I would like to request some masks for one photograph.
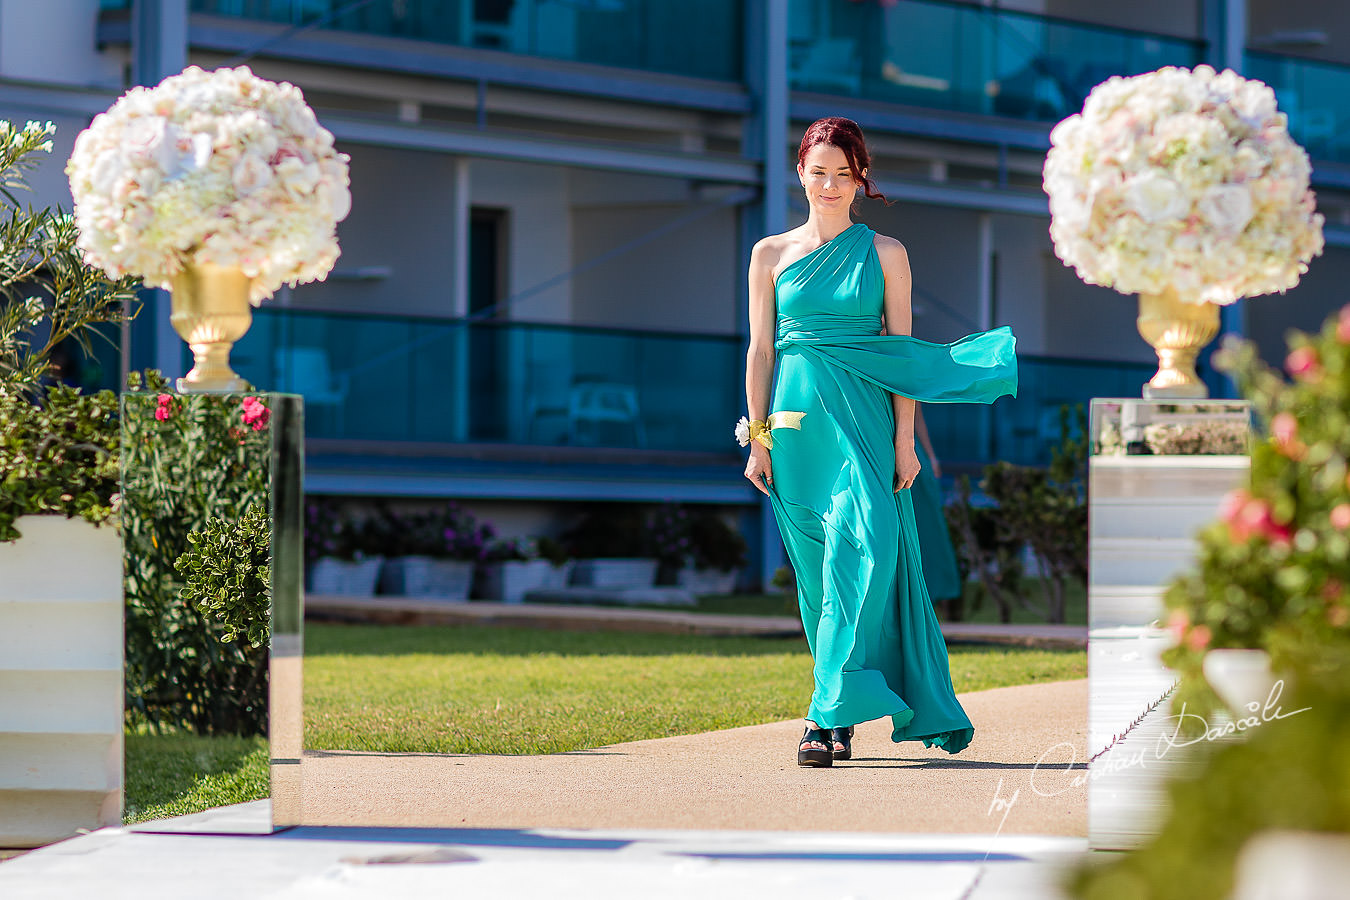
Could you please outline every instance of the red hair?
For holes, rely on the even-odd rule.
[[[863,171],[870,167],[870,158],[862,131],[855,121],[842,117],[826,117],[816,121],[809,126],[802,139],[798,156],[799,165],[804,165],[805,158],[810,149],[819,144],[837,147],[845,154],[852,176],[862,187],[866,198],[886,200],[869,177],[864,176]]]

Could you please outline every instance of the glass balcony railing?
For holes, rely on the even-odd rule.
[[[743,381],[744,352],[741,338],[520,323],[464,321],[263,309],[233,354],[239,373],[259,386],[304,394],[309,437],[375,441],[559,445],[734,452],[729,426],[744,412]],[[1001,400],[989,410],[963,404],[924,407],[938,454],[947,460],[974,462],[1002,459],[1027,463],[1048,463],[1050,446],[1058,440],[1060,404],[1087,403],[1093,396],[1135,396],[1154,369],[1149,365],[1088,362],[1024,356],[1020,358],[1021,396]]]
[[[1182,39],[1062,21],[1041,16],[938,0],[899,0],[889,3],[844,3],[831,0],[790,0],[790,77],[793,88],[927,107],[1053,122],[1079,110],[1091,87],[1113,75],[1139,74],[1166,65],[1192,66],[1200,62],[1203,44]]]
[[[1350,66],[1319,62],[1278,55],[1249,52],[1246,56],[1246,76],[1264,81],[1274,89],[1279,109],[1288,115],[1290,133],[1309,153],[1313,159],[1343,162],[1350,162]]]
[[[253,327],[231,354],[237,372],[261,389],[299,392],[305,397],[308,438],[409,443],[479,443],[608,447],[737,453],[730,427],[744,412],[744,353],[741,338],[504,322],[483,322],[305,311],[265,306],[255,312]],[[1060,405],[1087,404],[1093,397],[1135,397],[1155,369],[1150,364],[1086,361],[1020,354],[1018,398],[1003,398],[990,407],[961,404],[926,404],[923,412],[939,458],[950,463],[983,463],[998,459],[1027,464],[1046,464],[1059,437]],[[116,328],[106,326],[103,339],[94,341],[95,358],[78,358],[71,378],[89,390],[116,387],[120,366]],[[133,325],[133,346],[147,347],[153,336],[153,309],[146,309]],[[133,369],[154,364],[142,353],[133,357]],[[190,353],[180,346],[182,372],[191,365]]]
[[[492,49],[530,55],[723,80],[742,80],[742,5],[721,0],[399,0],[357,4],[344,0],[190,0],[191,11],[297,25],[314,22],[318,27]]]
[[[739,338],[529,324],[305,312],[272,308],[258,311],[253,327],[232,354],[238,372],[256,385],[305,395],[308,436],[368,441],[460,443],[468,442],[623,447],[694,451],[727,451],[730,428],[743,404],[743,349]]]

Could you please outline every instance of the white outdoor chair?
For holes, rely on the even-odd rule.
[[[318,406],[329,407],[333,410],[334,423],[338,436],[344,432],[344,414],[350,379],[344,374],[333,374],[327,350],[320,347],[279,347],[275,352],[275,362],[278,384],[286,391],[302,395],[307,406]]]

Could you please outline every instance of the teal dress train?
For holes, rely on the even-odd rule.
[[[843,727],[890,715],[893,741],[918,740],[956,754],[972,741],[974,728],[955,696],[945,644],[925,586],[910,491],[894,492],[894,392],[922,402],[990,402],[1016,391],[1015,339],[1007,327],[972,335],[951,344],[935,344],[907,336],[880,335],[885,277],[873,245],[874,232],[859,222],[780,272],[775,286],[777,369],[770,412],[801,412],[800,429],[775,428],[771,456],[774,478],[769,490],[775,518],[796,575],[802,620],[814,663],[814,689],[806,717],[822,727]]]
[[[916,441],[916,452],[922,468],[911,489],[911,498],[914,509],[924,580],[930,598],[935,601],[960,597],[963,591],[958,565],[947,524],[941,486],[932,471],[932,463],[921,444]]]

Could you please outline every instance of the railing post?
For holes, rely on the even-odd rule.
[[[1206,41],[1206,61],[1220,71],[1229,67],[1241,75],[1245,70],[1245,48],[1247,33],[1247,19],[1246,0],[1202,0],[1203,29]],[[1220,308],[1220,336],[1231,334],[1241,337],[1245,336],[1247,331],[1245,302],[1240,301]],[[1210,368],[1205,376],[1211,395],[1217,397],[1239,397],[1235,380]]]
[[[748,86],[755,101],[753,114],[746,125],[747,154],[761,160],[761,174],[759,214],[743,216],[742,270],[747,268],[751,248],[758,237],[782,232],[788,228],[787,208],[789,91],[788,86],[788,0],[754,0],[746,6],[745,70]],[[775,571],[783,564],[784,553],[769,499],[760,495],[760,575],[766,591]],[[738,302],[747,313],[739,319],[746,330],[743,344],[748,351],[748,285],[741,278]]]
[[[186,67],[188,46],[188,0],[132,0],[131,31],[133,79],[137,85],[153,86],[166,77],[179,73]],[[154,289],[152,299],[146,304],[154,313],[154,340],[153,365],[171,380],[183,374],[183,344],[170,323],[170,294],[162,289]],[[130,324],[124,321],[122,343],[127,359],[130,355],[131,341]]]

